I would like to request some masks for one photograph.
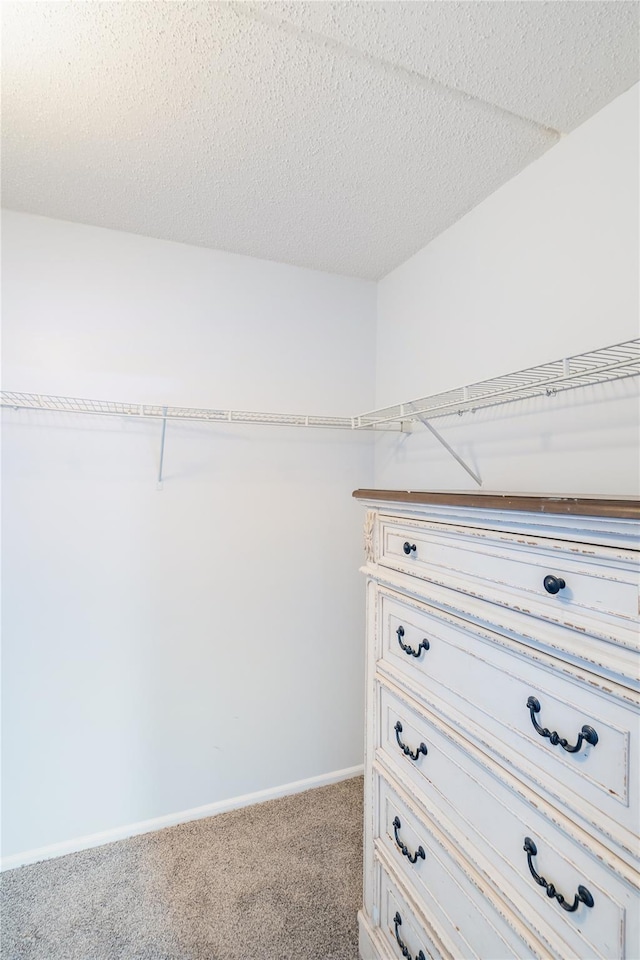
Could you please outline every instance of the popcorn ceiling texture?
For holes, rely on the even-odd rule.
[[[3,201],[13,209],[377,280],[413,254],[555,143],[560,133],[577,125],[637,80],[637,4],[624,2],[520,3],[450,3],[201,3],[9,3],[3,5]]]
[[[307,32],[325,36],[366,54],[394,64],[556,130],[569,133],[638,79],[638,3],[626,2],[491,2],[379,2],[325,3],[271,1],[247,5],[276,21],[289,23]]]

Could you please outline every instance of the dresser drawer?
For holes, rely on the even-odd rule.
[[[532,950],[506,922],[504,909],[501,914],[484,894],[477,875],[457,859],[450,847],[401,800],[384,778],[379,777],[377,783],[379,794],[378,821],[375,833],[376,845],[402,873],[429,917],[452,945],[455,956],[480,960],[488,958],[522,958],[540,955],[539,948]]]
[[[561,663],[545,656],[534,661],[529,650],[490,632],[384,589],[378,588],[378,628],[381,634],[381,671],[387,667],[396,680],[400,674],[414,696],[438,705],[438,713],[458,725],[476,742],[486,745],[535,784],[536,788],[556,797],[596,829],[636,856],[640,811],[640,714],[626,690],[624,702],[598,688],[593,677],[572,675]],[[567,740],[566,747],[579,748],[570,753],[557,739]]]
[[[636,552],[619,548],[597,546],[494,531],[381,517],[378,562],[382,565],[537,617],[627,645],[633,649],[638,648],[638,628],[640,569]]]
[[[455,841],[463,856],[475,863],[490,885],[494,883],[514,910],[547,945],[553,957],[634,958],[638,942],[638,892],[628,879],[609,865],[596,847],[584,847],[568,829],[569,824],[537,800],[531,803],[532,794],[498,768],[471,745],[393,691],[380,684],[379,689],[377,759],[424,805],[426,816],[434,816]],[[572,903],[577,892],[584,887],[593,898],[593,907],[577,900],[577,910],[569,912],[535,880],[534,871]],[[524,851],[524,845],[530,845],[530,856]]]
[[[378,873],[380,898],[378,906],[380,928],[385,945],[391,958],[419,960],[421,950],[424,960],[453,960],[454,954],[431,933],[428,933],[424,922],[418,918],[415,908],[411,906],[382,864],[378,861],[375,866]]]

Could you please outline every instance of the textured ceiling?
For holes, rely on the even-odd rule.
[[[638,4],[625,2],[576,2],[569,0],[554,2],[485,2],[478,0],[467,2],[357,2],[335,3],[273,2],[249,4],[262,17],[326,38],[478,98],[552,129],[569,132],[638,80]]]
[[[552,145],[562,133],[574,127],[638,80],[638,4],[623,2],[426,2],[165,3],[48,2],[3,4],[3,201],[14,209],[369,278],[379,278],[416,251]]]

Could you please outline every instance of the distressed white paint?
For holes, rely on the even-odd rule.
[[[387,957],[384,941],[393,943],[396,902],[414,954],[426,948],[435,956],[589,956],[626,957],[638,940],[639,903],[635,854],[638,843],[637,759],[631,756],[640,733],[636,647],[632,670],[621,669],[617,636],[597,643],[597,658],[587,663],[582,647],[586,633],[597,633],[597,623],[575,629],[544,623],[539,607],[524,607],[512,588],[513,557],[504,556],[504,543],[509,540],[523,565],[535,564],[544,536],[553,539],[553,567],[586,558],[600,574],[593,586],[593,601],[609,593],[614,559],[638,576],[638,524],[619,519],[559,516],[475,507],[458,502],[449,506],[383,501],[366,499],[365,542],[373,553],[363,571],[367,576],[367,703],[364,907],[359,916],[362,960]],[[535,866],[570,902],[580,882],[592,892],[596,906],[568,914],[530,877],[523,845],[525,835],[536,839]],[[574,743],[583,722],[597,727],[599,742],[571,755],[534,730],[526,704],[531,692],[540,699],[546,714],[538,720]],[[480,561],[467,598],[464,573],[451,555],[438,572],[440,529],[455,512],[459,543]],[[406,557],[389,553],[388,512],[395,514],[391,524],[417,540],[417,556],[435,556],[435,576],[425,576]],[[401,838],[413,852],[422,844],[426,857],[410,868],[396,838],[392,818],[401,814]],[[566,597],[551,599],[567,608],[567,620],[580,601],[573,591],[574,570],[567,569]],[[404,626],[403,642],[414,646],[426,635],[430,646],[416,658],[399,649],[397,624]],[[602,546],[594,549],[585,525],[598,525]],[[512,623],[506,626],[495,591],[502,592]],[[414,760],[406,756],[402,745],[417,753]],[[539,578],[541,604],[546,595]],[[488,946],[486,937],[503,940]],[[436,876],[438,897],[431,896]]]
[[[4,3],[3,164],[4,205],[14,209],[370,278],[379,277],[410,256],[555,143],[560,131],[573,127],[637,80],[637,8],[629,3],[530,4],[526,3],[308,3],[294,4],[194,3]]]
[[[378,285],[377,407],[446,389],[638,336],[638,86],[620,97],[382,281]],[[634,494],[639,488],[637,379],[437,421],[440,432],[482,478],[485,489],[567,493]],[[417,427],[411,435],[377,439],[376,487],[404,489],[469,489],[475,484],[431,436]]]
[[[372,449],[369,437],[335,431],[201,424],[167,426],[164,490],[155,490],[161,424],[8,411],[4,422],[3,503],[4,856],[8,856],[343,769],[362,761],[362,616],[357,569],[361,559],[360,516],[348,493],[372,480]],[[22,385],[35,391],[193,404],[336,412],[373,402],[375,288],[372,283],[20,214],[6,214],[4,222],[3,354],[5,387]]]
[[[384,637],[380,670],[390,681],[404,685],[418,701],[436,705],[441,718],[463,725],[468,735],[485,744],[506,763],[564,809],[569,808],[593,836],[616,848],[632,865],[636,854],[639,821],[640,755],[632,747],[640,737],[639,695],[630,690],[623,699],[610,698],[611,682],[578,668],[558,670],[558,661],[538,649],[530,656],[517,641],[429,606],[405,593],[402,598],[382,586],[377,593],[378,617]],[[533,693],[541,705],[537,723],[555,731],[575,745],[584,722],[595,726],[599,741],[593,748],[583,745],[581,757],[566,753],[559,747],[551,753],[555,761],[549,765],[550,742],[533,734],[527,699]],[[398,644],[397,628],[403,626],[402,642],[416,650],[424,637],[429,638],[429,649],[417,658],[407,655]],[[457,580],[452,572],[449,585]]]
[[[375,777],[374,789],[379,790],[378,847],[382,854],[386,877],[398,875],[413,888],[423,907],[437,922],[440,937],[447,945],[450,956],[478,960],[489,958],[523,957],[532,955],[525,941],[514,934],[479,884],[472,870],[461,868],[459,862],[452,857],[446,840],[435,822],[425,824],[382,778]],[[411,865],[406,857],[398,858],[396,834],[412,855],[422,847],[424,858],[418,857]],[[402,917],[403,941],[406,922],[411,922],[414,913]],[[424,945],[421,937],[415,948]],[[402,824],[396,832],[396,819]],[[417,956],[415,949],[411,956]]]
[[[591,544],[582,550],[577,544],[571,553],[561,549],[555,540],[528,536],[526,555],[522,550],[522,536],[487,535],[475,530],[472,536],[461,533],[459,527],[439,523],[432,529],[403,524],[390,519],[381,522],[381,564],[441,584],[455,576],[458,589],[474,597],[482,581],[483,595],[494,603],[524,611],[544,620],[607,640],[614,639],[619,645],[634,649],[638,647],[637,622],[639,603],[640,571],[636,555],[624,550],[614,553]],[[558,597],[552,598],[539,588],[550,569],[571,586]],[[413,547],[408,556],[402,548],[408,541]]]

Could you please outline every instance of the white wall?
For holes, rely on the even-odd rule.
[[[3,504],[4,856],[22,852],[357,765],[362,761],[363,611],[361,512],[350,491],[372,482],[373,449],[370,437],[335,431],[188,425],[167,427],[164,490],[155,490],[161,425],[9,411],[4,423]],[[372,283],[136,236],[8,212],[4,215],[4,389],[109,399],[331,414],[365,408],[373,404],[375,287]]]
[[[638,337],[638,86],[621,96],[378,284],[377,407]],[[485,489],[540,492],[629,494],[639,491],[637,379],[434,422],[443,435],[481,474]],[[376,487],[421,489],[473,489],[476,484],[421,427],[415,435],[379,439],[376,452]]]

